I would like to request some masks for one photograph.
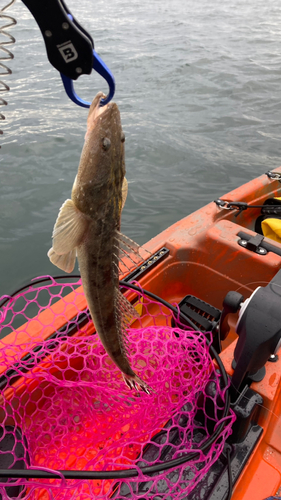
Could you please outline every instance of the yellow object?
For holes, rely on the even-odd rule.
[[[265,236],[271,239],[280,243],[281,243],[281,219],[273,218],[267,218],[261,222],[262,231],[264,235]]]
[[[135,310],[141,318],[143,311],[143,297],[141,297],[136,304],[133,305]],[[136,317],[132,317],[125,315],[123,319],[129,323],[127,324],[131,324],[130,325],[137,319]]]
[[[141,297],[140,301],[136,304],[134,306],[135,309],[139,315],[140,316],[142,315],[143,307],[143,297]]]

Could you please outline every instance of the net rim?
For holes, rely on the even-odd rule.
[[[23,470],[17,469],[0,469],[0,478],[33,479],[58,479],[58,475],[62,475],[66,479],[86,479],[90,480],[117,479],[126,479],[140,476],[139,469],[142,475],[148,476],[152,474],[158,473],[177,467],[195,459],[199,455],[209,449],[214,442],[218,439],[226,424],[228,419],[230,407],[229,378],[224,366],[217,352],[207,337],[205,337],[208,348],[211,355],[216,362],[221,375],[223,384],[222,391],[224,391],[225,399],[222,418],[219,424],[212,435],[206,440],[204,444],[195,451],[186,454],[178,458],[150,466],[126,469],[120,469],[117,471],[90,471],[68,470],[58,470],[53,472],[43,471],[35,468]],[[166,307],[176,316],[178,321],[181,318],[188,323],[198,332],[203,334],[190,320],[184,313],[174,306],[160,297],[132,282],[127,282],[120,279],[119,284],[121,288],[125,288],[145,295],[160,303]],[[0,309],[11,299],[31,286],[50,281],[57,285],[56,280],[64,279],[68,282],[73,279],[81,279],[80,274],[72,274],[70,275],[43,276],[33,279],[27,284],[16,290],[10,295],[4,295],[0,305]]]

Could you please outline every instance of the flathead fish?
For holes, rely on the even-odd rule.
[[[130,366],[127,353],[126,330],[130,319],[137,316],[137,312],[119,290],[119,264],[120,254],[133,252],[138,253],[139,246],[120,232],[121,212],[127,195],[127,182],[125,176],[124,145],[125,138],[122,128],[118,106],[112,102],[103,107],[99,105],[103,94],[99,92],[91,105],[87,122],[87,130],[77,175],[73,185],[71,197],[61,207],[53,232],[53,245],[48,254],[52,263],[66,272],[73,272],[77,255],[85,295],[96,330],[107,353],[121,371],[127,385],[131,388],[140,388],[146,392],[150,392],[150,387],[136,375]]]

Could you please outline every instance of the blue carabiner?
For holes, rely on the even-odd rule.
[[[110,102],[114,95],[115,89],[115,82],[114,77],[110,70],[96,52],[97,51],[93,50],[93,57],[94,55],[93,64],[93,69],[107,81],[109,88],[109,92],[105,99],[101,99],[100,106],[104,106]],[[89,108],[91,105],[91,103],[80,98],[76,93],[74,89],[73,82],[71,79],[61,73],[61,78],[66,92],[69,98],[76,104],[85,108]]]
[[[100,100],[100,106],[103,106],[110,102],[114,95],[115,91],[115,83],[114,76],[106,65],[103,61],[93,49],[93,69],[103,77],[107,82],[109,86],[109,92],[106,98]],[[65,90],[69,98],[76,104],[82,107],[89,108],[92,103],[83,100],[75,92],[73,84],[73,80],[60,73]]]

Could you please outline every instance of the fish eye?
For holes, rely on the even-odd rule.
[[[121,134],[121,142],[124,143],[125,141],[125,135],[123,131]]]
[[[111,142],[109,138],[105,137],[102,141],[102,146],[105,151],[108,151],[111,145]]]

